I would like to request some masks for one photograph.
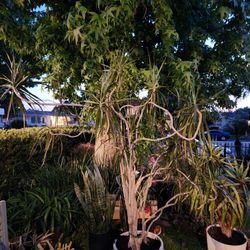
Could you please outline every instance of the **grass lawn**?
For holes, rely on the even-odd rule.
[[[189,233],[185,232],[178,231],[178,229],[171,227],[172,228],[168,228],[166,232],[164,232],[161,236],[164,243],[164,247],[165,249],[178,250],[191,250],[189,249],[196,250],[206,250],[206,238],[200,237],[199,237],[191,231]]]

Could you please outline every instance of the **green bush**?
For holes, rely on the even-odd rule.
[[[62,128],[28,128],[20,129],[0,130],[0,199],[5,199],[10,195],[20,190],[23,190],[32,184],[34,177],[41,166],[47,164],[53,164],[56,162],[60,162],[63,157],[66,162],[74,158],[74,149],[80,142],[87,142],[91,140],[91,133],[87,131],[81,133],[83,129],[76,126],[72,127]],[[65,135],[76,136],[73,138]],[[80,132],[81,134],[77,136]]]
[[[83,167],[81,162],[73,161],[66,163],[63,160],[60,164],[46,165],[39,168],[34,177],[30,186],[23,190],[19,190],[7,199],[8,224],[9,226],[10,238],[19,236],[30,231],[40,234],[48,231],[53,232],[55,236],[63,235],[66,236],[70,235],[77,230],[81,226],[79,216],[81,217],[81,208],[74,192],[74,182],[78,183],[81,182],[81,173],[80,171]]]
[[[76,198],[73,192],[66,191],[64,192],[59,192],[51,188],[43,188],[37,187],[32,190],[18,193],[15,197],[10,197],[7,202],[8,206],[8,221],[11,236],[16,235],[20,235],[26,232],[33,231],[33,232],[42,233],[48,231],[61,234],[62,233],[66,234],[76,228],[76,225],[72,222],[76,222],[76,219],[73,219],[73,216],[76,216],[78,212],[75,206],[76,204]]]

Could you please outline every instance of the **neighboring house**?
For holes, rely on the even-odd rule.
[[[215,128],[220,130],[224,130],[232,125],[235,121],[243,119],[248,120],[250,121],[250,109],[248,108],[244,108],[242,109],[238,109],[234,111],[220,112],[218,113],[219,117],[219,119],[218,120],[213,122],[209,127]],[[250,122],[249,123],[250,125]]]
[[[72,115],[62,113],[58,114],[56,112],[50,111],[46,111],[34,110],[28,109],[25,114],[20,113],[14,117],[10,117],[8,124],[10,124],[15,120],[21,120],[25,119],[26,125],[28,127],[33,127],[54,126],[63,126],[68,125],[77,124],[76,117]]]
[[[51,112],[45,111],[31,110],[27,110],[25,115],[26,125],[29,127],[39,126],[37,127],[45,126],[49,126],[47,121],[49,117],[53,115]]]
[[[0,108],[0,128],[4,128],[4,124],[3,117],[5,113],[4,109],[2,108]]]

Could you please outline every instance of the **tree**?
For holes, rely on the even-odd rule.
[[[31,108],[34,103],[38,103],[38,106],[41,106],[38,102],[40,99],[30,92],[27,88],[29,85],[28,76],[25,76],[23,70],[23,64],[21,59],[17,63],[15,57],[10,58],[9,54],[6,54],[8,61],[6,64],[7,72],[0,77],[0,98],[6,106],[5,108],[7,115],[7,121],[9,116],[14,113],[20,111],[24,114],[25,113],[24,102],[26,102]]]
[[[29,93],[28,88],[38,84],[37,80],[44,71],[42,71],[35,56],[35,44],[34,40],[35,22],[36,15],[32,12],[26,10],[18,5],[18,1],[3,0],[0,4],[0,78],[1,76],[0,85],[0,105],[5,109],[7,114],[9,115],[11,111],[23,109],[23,104],[19,98],[12,92],[8,90],[11,84],[13,89],[14,85],[18,84],[19,91],[23,98],[33,96]],[[21,84],[19,82],[21,76],[22,79]],[[10,109],[11,105],[13,109]],[[11,79],[13,77],[16,79]]]
[[[226,130],[236,137],[236,138],[241,136],[248,135],[250,131],[250,126],[249,128],[248,122],[250,118],[250,110],[249,108],[245,108],[243,109],[239,109],[232,113],[233,114],[227,113],[223,114],[226,116],[227,115],[232,117],[231,122],[230,120],[225,128],[225,130]]]
[[[29,53],[37,59],[39,64],[47,74],[47,86],[53,90],[58,98],[71,100],[79,100],[83,86],[89,91],[96,91],[99,87],[96,82],[100,75],[104,65],[108,65],[113,55],[117,49],[122,49],[135,61],[137,67],[147,69],[151,63],[161,68],[161,94],[166,97],[166,89],[172,89],[174,95],[166,98],[170,100],[187,93],[176,93],[175,87],[193,81],[200,82],[197,86],[197,96],[201,104],[216,105],[227,107],[233,104],[228,95],[239,97],[245,90],[249,90],[249,69],[247,45],[247,39],[249,39],[249,7],[247,2],[242,0],[227,1],[223,0],[210,1],[186,0],[171,0],[167,1],[159,0],[150,1],[146,0],[138,1],[134,0],[124,1],[107,0],[91,1],[58,1],[43,0],[31,1],[15,0],[13,5],[23,16],[21,20],[29,18],[24,27],[33,34]],[[8,33],[11,26],[5,25],[1,32],[11,48],[17,46],[18,42],[12,33]],[[27,49],[30,42],[25,40],[23,47]],[[38,6],[43,6],[43,11],[34,11]],[[5,0],[3,5],[8,5],[10,1]],[[11,11],[4,15],[9,17]],[[7,20],[7,25],[11,22]]]
[[[30,8],[26,8],[20,5],[21,1],[17,1],[3,0],[0,4],[0,56],[1,60],[0,61],[1,66],[0,71],[2,75],[4,66],[8,60],[5,54],[13,55],[17,60],[22,59],[23,62],[26,62],[24,71],[26,75],[30,76],[28,79],[30,85],[32,81],[32,78],[35,79],[39,78],[44,71],[39,63],[39,58],[36,57],[37,50],[36,49],[36,41],[35,36],[39,18],[42,14],[38,12],[35,12],[31,5]]]
[[[192,69],[200,73],[201,79],[200,89],[203,97],[213,97],[216,93],[224,91],[228,94],[234,92],[238,97],[242,89],[247,72],[246,61],[242,57],[245,53],[245,47],[241,36],[249,31],[249,20],[244,19],[240,4],[226,1],[205,2],[195,1],[152,1],[139,1],[121,2],[117,4],[109,4],[102,0],[99,6],[83,6],[78,1],[74,10],[68,16],[68,37],[73,39],[81,46],[84,55],[91,58],[92,54],[103,63],[107,61],[114,50],[120,47],[125,49],[137,63],[139,67],[147,67],[149,60],[159,66],[163,60],[167,60],[162,71],[163,79],[168,82],[168,88],[193,79]],[[176,80],[176,71],[181,71],[182,75],[179,84]],[[214,44],[210,46],[206,45],[209,38]],[[214,96],[215,100],[221,99]]]

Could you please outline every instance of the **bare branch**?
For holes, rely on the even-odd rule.
[[[147,231],[149,231],[154,222],[158,220],[162,214],[163,210],[171,206],[175,206],[173,205],[177,204],[179,197],[183,196],[187,196],[192,192],[190,191],[188,192],[179,193],[175,195],[170,199],[168,201],[165,205],[152,214],[145,222],[146,225],[147,223],[147,222],[151,221],[148,227]]]

